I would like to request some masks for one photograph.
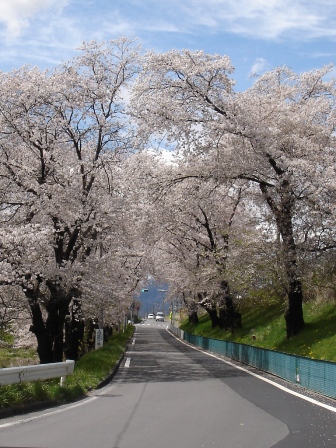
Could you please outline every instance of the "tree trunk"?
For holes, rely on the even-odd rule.
[[[282,246],[284,257],[284,266],[287,278],[288,286],[288,308],[285,315],[287,340],[299,333],[304,327],[304,322],[302,306],[303,301],[302,284],[298,270],[297,255],[297,250],[294,237],[293,226],[293,212],[295,201],[295,195],[291,189],[289,181],[284,178],[280,184],[278,192],[278,201],[274,200],[268,187],[264,184],[260,184],[261,190],[275,217],[278,229],[282,238]]]
[[[94,320],[90,318],[86,320],[85,327],[85,343],[87,347],[87,350],[90,351],[94,349],[95,343],[95,329],[99,329],[98,319]],[[117,323],[116,326],[116,332],[119,332],[119,329]]]
[[[194,324],[194,325],[198,325],[199,321],[196,300],[195,295],[192,300],[186,300],[186,295],[183,291],[182,296],[184,304],[187,309],[188,317],[188,322]],[[192,293],[190,290],[189,296],[192,297]]]
[[[297,257],[297,251],[293,234],[291,217],[284,215],[281,220],[281,226],[280,231],[283,242],[284,266],[288,281],[288,308],[285,315],[287,339],[289,339],[299,333],[304,327],[303,309],[302,308],[303,301],[302,284],[298,270]]]
[[[199,321],[199,320],[198,316],[197,311],[190,311],[192,312],[188,313],[188,322],[194,324],[194,325],[198,325]]]
[[[31,308],[32,324],[29,330],[36,335],[37,343],[37,351],[39,358],[41,364],[49,363],[53,362],[52,353],[52,340],[50,336],[46,331],[45,324],[43,320],[42,312],[39,304],[32,300],[29,300],[30,310]]]
[[[59,281],[47,280],[46,284],[50,292],[50,299],[46,307],[48,314],[45,326],[47,334],[48,334],[52,341],[52,362],[63,362],[64,344],[64,334],[65,320],[69,313],[69,306],[73,297],[79,297],[79,292],[76,288],[72,288],[66,293]]]
[[[212,328],[219,326],[220,326],[220,324],[219,317],[218,317],[216,309],[208,308],[204,307],[205,309],[208,313],[211,320],[212,326]]]
[[[37,351],[39,358],[41,364],[48,363],[52,362],[52,341],[49,334],[46,332],[45,323],[43,319],[42,311],[39,302],[38,302],[40,291],[39,289],[43,279],[38,278],[33,282],[33,286],[29,287],[24,283],[21,286],[24,293],[28,301],[29,307],[30,307],[32,323],[30,327],[30,331],[36,336],[37,344]],[[31,276],[27,274],[26,281],[31,280]]]
[[[84,343],[84,322],[82,318],[78,320],[73,318],[65,319],[65,348],[64,352],[67,360],[72,360],[77,361],[81,354],[81,347]]]
[[[64,340],[64,331],[65,319],[68,313],[68,308],[70,303],[70,299],[58,297],[53,297],[49,302],[46,308],[48,313],[48,315],[45,326],[46,332],[50,338],[52,342],[51,356],[52,360],[51,362],[63,362]]]
[[[231,296],[228,301],[230,306],[222,308],[219,311],[219,324],[220,328],[222,328],[226,331],[230,330],[233,335],[234,331],[235,330],[242,327],[242,318],[241,313],[237,312],[234,305],[233,304]]]
[[[222,281],[220,285],[223,292],[220,294],[218,302],[219,302],[219,326],[226,331],[230,329],[233,334],[235,329],[241,327],[241,314],[237,312],[232,296],[230,292],[229,285],[228,281]]]
[[[84,321],[82,317],[81,308],[81,304],[79,300],[74,300],[71,307],[69,315],[66,316],[65,323],[65,348],[64,352],[67,359],[72,360],[78,360],[80,353],[80,346],[85,342],[83,341],[84,335]]]
[[[46,322],[44,321],[41,307],[39,302],[40,294],[39,287],[42,280],[38,278],[34,282],[33,287],[27,287],[26,284],[22,284],[22,288],[27,298],[31,312],[32,324],[29,330],[36,335],[37,343],[37,352],[41,363],[63,362],[64,340],[64,331],[65,319],[69,312],[69,305],[73,297],[78,297],[79,295],[77,288],[73,288],[66,294],[60,284],[51,280],[47,280],[46,284],[50,292],[51,296],[46,306],[47,316]],[[27,276],[26,280],[30,280],[31,276]]]
[[[288,298],[289,298],[288,308],[285,315],[287,339],[298,334],[304,327],[305,323],[304,322],[302,306],[302,289],[300,279],[292,282],[289,286]]]
[[[212,325],[213,328],[217,326],[219,326],[219,318],[217,314],[216,304],[215,304],[213,300],[205,295],[204,299],[202,293],[198,293],[197,295],[199,300],[199,305],[206,310],[206,311],[209,315]]]

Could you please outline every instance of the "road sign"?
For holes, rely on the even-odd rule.
[[[103,329],[96,329],[95,342],[95,349],[97,349],[103,346],[104,340],[104,338]]]

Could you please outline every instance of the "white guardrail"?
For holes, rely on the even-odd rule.
[[[66,360],[65,362],[35,365],[15,367],[5,368],[0,369],[0,386],[4,385],[15,384],[27,381],[41,380],[60,377],[60,383],[63,387],[67,375],[73,374],[75,361],[71,360]]]

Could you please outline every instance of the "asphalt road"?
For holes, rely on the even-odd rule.
[[[138,326],[119,371],[110,384],[92,393],[90,397],[74,404],[0,421],[0,447],[53,448],[209,448],[276,448],[336,447],[336,413],[280,389],[232,365],[194,349],[174,338],[166,329],[167,324],[147,320],[143,325]]]

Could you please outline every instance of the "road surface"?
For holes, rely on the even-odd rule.
[[[0,447],[53,448],[275,448],[336,447],[336,413],[278,388],[224,361],[194,349],[173,337],[166,329],[167,324],[148,320],[138,326],[119,370],[111,383],[102,389],[95,391],[87,398],[73,404],[0,421]]]

